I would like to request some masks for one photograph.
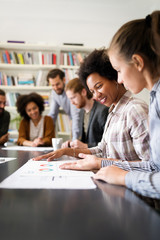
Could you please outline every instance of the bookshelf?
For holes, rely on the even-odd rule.
[[[7,104],[6,108],[11,114],[11,120],[10,129],[17,129],[18,124],[14,119],[19,119],[18,115],[16,111],[15,104],[17,98],[19,94],[26,94],[32,92],[37,92],[43,96],[46,101],[46,105],[44,114],[48,114],[49,110],[49,102],[51,87],[47,85],[46,76],[49,71],[54,68],[60,68],[65,72],[66,82],[75,77],[77,77],[77,71],[81,62],[85,56],[93,50],[93,48],[83,47],[85,46],[79,46],[67,45],[57,46],[46,44],[39,44],[17,43],[10,43],[0,43],[0,88],[6,92],[7,100]],[[58,137],[64,137],[66,141],[68,139],[71,137],[71,131],[62,129],[62,125],[58,122],[56,128]],[[62,117],[63,111],[61,109],[59,119]]]
[[[64,70],[66,79],[66,83],[67,82],[75,77],[77,77],[77,73],[80,63],[86,55],[87,56],[92,50],[93,52],[93,48],[86,47],[82,46],[69,46],[65,45],[67,46],[60,46],[59,49],[59,58],[58,56],[59,64],[59,68]]]

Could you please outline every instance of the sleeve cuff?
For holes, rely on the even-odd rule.
[[[105,167],[113,165],[113,161],[111,160],[102,160],[101,163],[101,167]]]
[[[132,173],[131,171],[127,173],[125,177],[125,184],[130,190],[132,187],[132,177],[133,171]]]

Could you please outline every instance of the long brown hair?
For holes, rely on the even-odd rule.
[[[115,49],[126,61],[130,62],[133,54],[139,54],[144,60],[144,62],[146,66],[150,72],[151,76],[154,77],[160,76],[160,11],[154,11],[152,14],[143,19],[139,19],[128,22],[121,27],[112,38],[109,48],[109,51],[113,49]]]

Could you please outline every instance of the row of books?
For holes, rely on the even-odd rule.
[[[0,85],[9,86],[16,86],[20,85],[27,86],[47,86],[48,83],[47,82],[46,77],[47,73],[44,73],[46,72],[40,70],[36,74],[24,72],[18,73],[13,75],[7,74],[4,72],[0,72]],[[65,73],[66,83],[70,80],[76,77],[78,77],[77,73],[77,69],[63,69],[63,70]]]
[[[11,86],[16,86],[20,85],[27,86],[46,86],[47,84],[46,78],[46,74],[44,72],[40,71],[39,71],[35,74],[37,75],[33,75],[32,73],[23,72],[13,76],[14,75],[9,75],[3,72],[0,72],[0,85]]]
[[[71,121],[68,116],[69,115],[67,115],[63,113],[59,113],[58,116],[57,121],[58,119],[58,131],[62,132],[66,132],[70,133],[71,131]]]
[[[66,83],[70,80],[79,76],[77,74],[77,69],[63,69],[63,70],[65,73]]]
[[[19,73],[17,76],[9,75],[4,74],[6,73],[0,72],[0,85],[11,86],[26,85],[35,86],[35,76],[34,78],[33,74],[29,73]]]
[[[0,63],[13,64],[32,64],[49,65],[56,64],[57,60],[57,56],[55,53],[45,52],[37,51],[39,52],[15,52],[6,50],[1,52],[0,53]]]
[[[17,100],[20,95],[20,93],[11,93],[7,92],[6,95],[6,105],[9,106],[16,106],[16,104]],[[44,106],[47,107],[49,106],[49,96],[45,93],[43,94],[42,92],[41,96],[43,97],[44,102]]]
[[[60,65],[73,66],[79,66],[80,64],[87,55],[87,53],[77,52],[79,53],[73,52],[61,52],[60,55]]]

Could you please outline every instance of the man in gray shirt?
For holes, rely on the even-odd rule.
[[[63,71],[59,69],[54,69],[50,71],[47,76],[47,80],[52,87],[51,100],[51,102],[49,116],[51,116],[54,121],[55,124],[56,122],[59,111],[60,106],[61,107],[69,117],[72,121],[72,140],[79,139],[80,135],[80,118],[81,110],[76,108],[75,106],[71,104],[69,99],[68,98],[64,89],[65,87],[65,75]]]

